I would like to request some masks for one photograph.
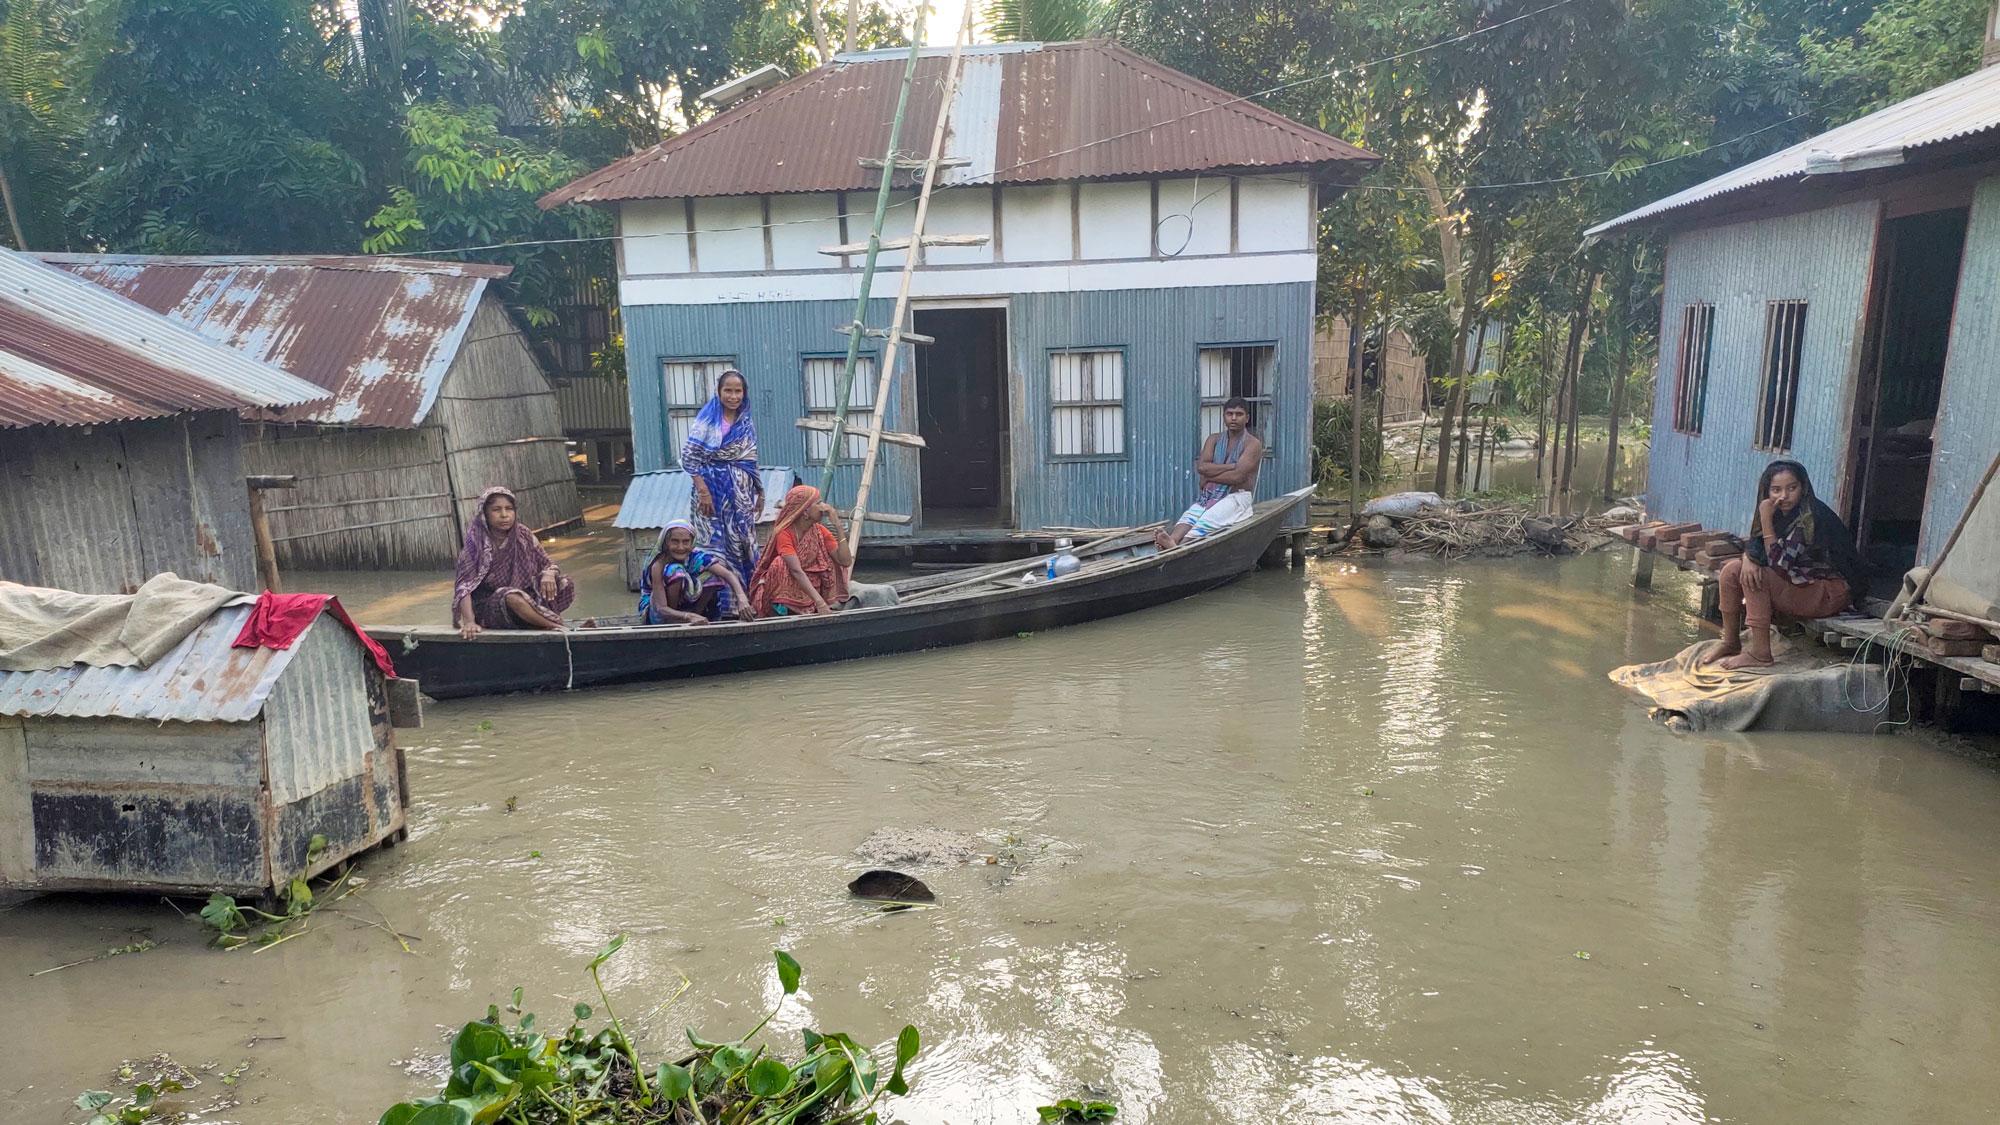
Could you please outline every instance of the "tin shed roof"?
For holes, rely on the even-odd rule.
[[[0,429],[45,424],[80,425],[161,417],[196,410],[291,406],[327,397],[324,390],[214,342],[139,305],[16,252],[0,249]]]
[[[1821,134],[1591,228],[1585,237],[1596,237],[1661,218],[1670,213],[1754,187],[1788,179],[1846,174],[1897,166],[1916,150],[2000,129],[2000,67],[1988,67]]]
[[[1309,169],[1329,179],[1350,179],[1380,160],[1371,153],[1105,40],[987,45],[966,49],[945,152],[969,162],[940,176],[941,185],[1106,179],[1227,169]],[[542,198],[541,206],[667,198],[858,190],[875,187],[881,174],[859,164],[883,156],[907,57],[906,48],[845,55],[742,103],[675,137],[593,172]],[[902,135],[920,147],[933,132],[950,49],[927,48],[921,54]]]
[[[505,266],[362,256],[275,256],[219,257],[47,254],[43,260],[189,326],[210,339],[274,365],[331,392],[331,400],[301,412],[250,415],[277,420],[399,428],[415,427],[430,412],[488,282],[509,275]]]
[[[243,722],[256,717],[294,656],[305,649],[302,640],[285,649],[232,646],[255,605],[247,601],[218,610],[165,656],[146,667],[72,665],[62,669],[0,673],[0,716],[136,719],[157,722]]]
[[[629,483],[613,526],[622,529],[660,529],[671,519],[687,519],[691,510],[692,492],[689,475],[683,470],[671,469],[637,473]],[[793,469],[783,466],[760,466],[760,475],[765,495],[765,509],[759,516],[760,522],[774,519],[785,494],[799,479]]]

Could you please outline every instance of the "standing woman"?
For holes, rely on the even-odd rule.
[[[496,486],[485,489],[479,496],[479,517],[468,526],[463,549],[456,568],[454,592],[454,623],[464,638],[470,640],[486,628],[556,630],[564,627],[561,612],[574,602],[576,588],[547,555],[532,533],[518,522],[515,495],[508,489]]]
[[[773,536],[750,586],[749,595],[757,617],[826,613],[838,607],[847,597],[848,573],[854,562],[838,514],[821,500],[821,493],[811,486],[797,485],[788,492],[775,523]]]
[[[682,467],[691,475],[692,513],[696,546],[725,561],[740,577],[754,574],[757,561],[755,528],[765,500],[758,469],[756,432],[748,401],[747,380],[733,367],[721,373],[715,396],[698,412],[680,452]],[[735,612],[733,592],[723,590],[717,612],[725,617]]]
[[[1778,460],[1767,465],[1758,482],[1757,504],[1744,553],[1724,566],[1720,574],[1721,644],[1709,656],[1730,670],[1773,663],[1770,629],[1773,612],[1807,620],[1841,613],[1867,592],[1867,573],[1849,530],[1835,513],[1815,496],[1806,468],[1796,461]]]

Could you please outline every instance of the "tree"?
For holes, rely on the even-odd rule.
[[[611,233],[608,219],[596,208],[572,207],[541,211],[537,199],[588,170],[580,161],[558,150],[540,147],[500,133],[493,106],[461,110],[438,102],[411,106],[404,116],[408,147],[403,178],[390,189],[390,201],[366,221],[371,233],[362,248],[372,254],[540,243],[477,253],[482,258],[496,257],[513,265],[512,288],[531,323],[547,322],[553,306],[567,303],[579,276],[609,274],[608,242],[593,241]]]
[[[235,252],[347,250],[360,240],[360,220],[371,208],[362,166],[347,145],[367,124],[347,117],[337,73],[341,44],[304,0],[111,0],[112,45],[94,69],[87,154],[92,170],[79,187],[77,209],[85,232],[115,250]]]
[[[83,63],[76,45],[79,12],[66,0],[10,0],[0,7],[0,99],[0,204],[9,244],[19,249],[63,247],[68,241],[63,209],[67,186],[76,179],[76,145],[83,128],[83,111],[74,83]]]
[[[985,0],[979,13],[986,31],[999,41],[1068,41],[1116,34],[1126,18],[1126,4],[1121,0]]]
[[[1813,77],[1821,90],[1816,105],[1828,124],[1838,124],[1902,100],[1978,69],[1991,0],[1889,0],[1877,6],[1850,36],[1811,33],[1803,38],[1803,48]]]

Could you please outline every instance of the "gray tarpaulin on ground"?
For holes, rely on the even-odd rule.
[[[94,595],[0,582],[0,671],[29,671],[63,668],[76,664],[96,666],[148,666],[170,651],[220,607],[251,597],[214,585],[188,581],[166,572],[150,579],[131,595]]]
[[[1882,704],[1891,689],[1883,666],[1866,663],[1829,663],[1785,645],[1781,638],[1774,652],[1778,662],[1768,667],[1730,671],[1700,665],[1707,652],[1721,642],[1714,640],[1698,642],[1666,661],[1621,667],[1609,673],[1611,680],[1648,698],[1659,711],[1684,718],[1687,729],[1697,731],[1794,731],[1872,733],[1885,721],[1904,717],[1901,703],[1890,708],[1894,716],[1866,712],[1861,708]]]

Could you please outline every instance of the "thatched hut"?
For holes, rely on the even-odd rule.
[[[477,494],[488,484],[505,483],[519,495],[522,521],[540,532],[575,524],[583,515],[554,394],[527,337],[488,284],[507,275],[508,267],[373,257],[50,255],[45,260],[327,390],[329,400],[283,416],[246,409],[244,459],[248,473],[297,476],[297,488],[268,507],[279,565],[306,569],[423,568],[445,565],[456,555]]]

